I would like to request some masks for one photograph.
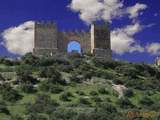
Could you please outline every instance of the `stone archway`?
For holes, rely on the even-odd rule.
[[[81,44],[76,40],[70,40],[67,46],[67,53],[75,52],[81,54],[82,52]]]
[[[74,41],[78,42],[81,46],[81,51],[82,55],[84,53],[89,53],[91,50],[91,45],[90,34],[85,32],[77,32],[79,33],[74,32],[70,32],[68,33],[64,33],[60,34],[60,36],[58,42],[58,49],[62,52],[67,53],[68,43],[72,41]]]

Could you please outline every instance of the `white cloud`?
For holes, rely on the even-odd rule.
[[[77,12],[80,12],[80,18],[88,23],[91,21],[92,21],[96,20],[100,18],[99,12],[103,9],[103,4],[100,2],[96,0],[86,0],[85,2],[81,0],[73,0],[70,6],[72,9],[73,10]]]
[[[143,52],[144,50],[144,48],[139,44],[138,44],[134,38],[135,33],[136,34],[143,29],[146,28],[153,26],[153,24],[147,25],[144,26],[139,24],[138,19],[137,21],[138,16],[143,14],[143,9],[144,11],[147,7],[147,4],[137,3],[135,5],[127,7],[124,6],[123,0],[79,0],[72,0],[70,5],[68,6],[75,12],[79,12],[80,16],[81,19],[88,24],[89,24],[97,20],[102,20],[110,22],[114,19],[123,18],[121,17],[128,16],[132,21],[133,25],[126,25],[125,27],[116,29],[111,32],[111,43],[112,49],[115,53],[119,54],[123,54],[126,52],[132,52],[136,51]]]
[[[129,25],[123,28],[119,28],[112,31],[111,34],[111,47],[114,52],[121,55],[125,53],[126,52],[133,52],[137,51],[142,52],[144,51],[144,48],[140,46],[140,45],[136,43],[136,41],[133,36],[137,33],[142,30],[143,26],[142,26],[138,23],[136,23],[132,25]]]
[[[129,14],[129,18],[133,19],[134,18],[138,17],[138,16],[143,14],[141,11],[146,9],[147,7],[147,5],[139,3],[135,3],[137,4],[133,6],[127,8],[127,13]]]
[[[79,14],[80,18],[88,24],[89,24],[94,21],[99,20],[104,20],[110,22],[114,19],[121,18],[119,17],[126,16],[128,14],[130,19],[134,19],[138,17],[138,16],[142,14],[142,10],[145,10],[147,7],[147,5],[139,3],[137,3],[133,6],[126,8],[125,8],[122,0],[84,0],[72,0],[71,4],[69,6],[73,11],[81,13]]]
[[[4,46],[8,49],[9,52],[16,54],[23,55],[28,52],[32,52],[34,45],[34,23],[33,21],[30,21],[26,22],[16,27],[12,27],[10,28],[5,30],[2,34],[2,35],[4,42],[3,41]]]
[[[160,43],[150,43],[152,44],[148,44],[146,47],[147,50],[150,54],[155,55],[160,55]]]

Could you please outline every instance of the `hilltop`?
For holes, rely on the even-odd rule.
[[[90,120],[126,120],[138,117],[136,120],[143,120],[147,119],[152,120],[158,119],[158,115],[160,110],[160,68],[155,66],[142,63],[136,63],[117,61],[108,61],[104,59],[99,59],[89,55],[81,56],[77,54],[72,54],[64,56],[56,56],[51,58],[45,57],[39,58],[28,53],[19,60],[12,60],[5,58],[0,58],[0,119],[3,120]],[[144,112],[147,114],[139,114]]]

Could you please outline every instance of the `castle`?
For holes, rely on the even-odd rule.
[[[68,44],[72,41],[77,41],[81,46],[81,52],[82,54],[89,53],[94,55],[97,57],[104,57],[107,59],[111,59],[112,57],[111,45],[110,38],[110,31],[107,25],[108,24],[99,24],[101,25],[96,24],[92,24],[90,30],[90,32],[62,32],[58,31],[56,24],[53,22],[49,22],[45,23],[41,22],[37,22],[35,23],[34,40],[34,47],[33,52],[35,55],[42,56],[52,56],[59,53],[67,53],[67,48]]]

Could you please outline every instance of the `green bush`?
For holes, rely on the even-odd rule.
[[[82,91],[78,90],[75,92],[79,95],[84,95],[86,94]]]
[[[92,91],[91,90],[90,95],[95,96],[96,96],[98,95],[97,91]]]
[[[33,84],[27,84],[29,83],[25,84],[26,83],[22,84],[21,83],[20,87],[23,92],[28,93],[35,93],[36,91],[36,89],[35,89]]]
[[[10,120],[24,120],[21,116],[17,115],[12,115]]]
[[[0,81],[3,81],[1,82],[5,81],[5,79],[2,75],[1,73],[0,75]]]
[[[85,79],[83,75],[79,75],[78,73],[74,72],[73,71],[70,77],[71,82],[78,83],[82,83],[84,80]]]
[[[154,101],[150,98],[147,96],[143,96],[141,100],[140,99],[140,104],[144,105],[149,106],[154,104]]]
[[[124,84],[124,82],[125,81],[121,80],[125,78],[115,78],[113,81],[113,83],[118,85],[119,84]]]
[[[80,104],[91,105],[90,100],[89,102],[89,98],[81,97],[80,96],[79,101]]]
[[[132,89],[128,89],[124,92],[124,96],[129,97],[133,97],[134,95],[134,93]]]
[[[95,58],[93,60],[94,65],[98,67],[101,67],[107,69],[115,69],[115,68],[120,66],[124,64],[123,63],[116,61],[109,61],[105,59],[101,59]]]
[[[4,102],[0,102],[0,113],[3,113],[9,115],[10,113],[8,109],[7,108],[6,104]]]
[[[2,96],[2,99],[10,102],[15,102],[20,99],[22,98],[22,94],[21,96],[18,91],[14,90],[9,84],[3,84],[5,85],[1,85],[0,88],[0,92]]]
[[[73,97],[73,94],[70,92],[65,92],[60,95],[60,100],[65,101],[71,101],[70,97]]]
[[[16,73],[18,77],[17,80],[19,84],[37,84],[39,82],[36,78],[32,77],[31,72],[27,70],[28,71],[24,70],[18,70]]]
[[[26,119],[29,120],[48,120],[48,117],[46,115],[42,114],[36,114],[30,113],[27,117]],[[17,120],[17,119],[16,118],[16,120]]]
[[[47,81],[43,81],[39,86],[39,88],[41,91],[54,93],[57,94],[61,93],[63,91],[63,87],[59,85],[53,84],[49,84],[51,83]]]
[[[35,56],[31,53],[29,53],[25,54],[22,58],[22,63],[35,66],[38,64],[39,58]]]
[[[120,107],[126,109],[131,108],[135,107],[134,106],[130,100],[126,98],[122,98],[118,99],[117,103]]]
[[[109,94],[109,93],[106,89],[105,87],[100,87],[98,90],[99,93],[102,94]]]
[[[29,104],[26,106],[27,112],[28,113],[32,113],[34,114],[41,113],[45,114],[43,113],[49,114],[53,113],[59,105],[56,100],[51,99],[51,97],[49,95],[45,94],[38,94],[36,98],[34,103]]]
[[[95,96],[91,98],[93,99],[93,101],[97,103],[104,101],[100,98],[101,97]]]

